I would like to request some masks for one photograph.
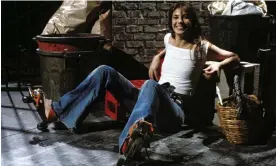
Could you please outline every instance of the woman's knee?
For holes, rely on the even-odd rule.
[[[99,71],[103,71],[104,72],[114,70],[113,68],[107,65],[102,65],[98,66],[95,70]]]
[[[90,73],[90,75],[97,73],[98,74],[111,73],[109,72],[115,71],[113,68],[107,65],[101,65],[99,66]]]

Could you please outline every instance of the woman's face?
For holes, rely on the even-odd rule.
[[[188,16],[184,9],[183,11],[181,8],[176,8],[178,9],[175,9],[172,15],[172,28],[176,35],[184,35],[184,33],[187,29],[187,28],[191,27],[191,21],[188,17]]]

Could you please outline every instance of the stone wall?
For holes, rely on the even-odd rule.
[[[171,4],[176,2],[162,2],[158,1],[152,2],[145,1],[143,2],[113,2],[112,11],[112,23],[113,45],[131,55],[136,59],[147,66],[149,65],[153,57],[158,51],[164,47],[163,38],[166,32],[157,32],[160,30],[168,27],[168,11],[170,8]],[[192,5],[196,8],[202,28],[204,35],[208,38],[209,34],[209,30],[208,23],[209,13],[207,10],[207,5],[211,2],[203,1],[191,1]]]

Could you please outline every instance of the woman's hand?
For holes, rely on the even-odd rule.
[[[154,57],[149,68],[149,75],[150,79],[152,79],[158,81],[160,77],[161,60],[161,57],[158,55],[154,56]]]
[[[204,75],[207,79],[211,77],[212,75],[217,74],[218,74],[221,68],[221,63],[217,62],[212,62],[207,68],[203,69],[204,73]]]

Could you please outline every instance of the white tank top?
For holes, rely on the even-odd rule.
[[[175,92],[180,94],[192,96],[196,87],[199,78],[206,61],[206,57],[209,43],[207,42],[203,42],[201,43],[202,49],[202,56],[200,52],[199,54],[200,60],[196,61],[195,63],[194,56],[194,51],[189,49],[179,48],[174,46],[169,43],[169,38],[171,37],[171,33],[165,34],[164,41],[166,54],[162,66],[161,77],[159,81],[159,84],[164,84],[162,83],[168,82],[175,87]]]

